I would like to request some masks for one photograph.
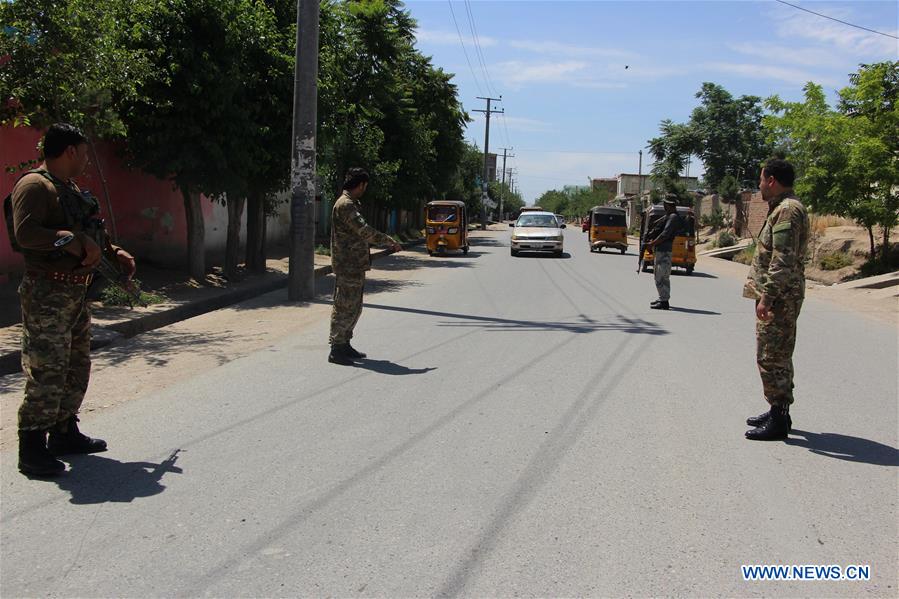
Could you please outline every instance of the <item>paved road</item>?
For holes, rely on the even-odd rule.
[[[897,328],[810,299],[800,319],[794,434],[786,444],[745,442],[743,419],[764,410],[755,366],[752,312],[736,278],[718,266],[672,280],[672,312],[651,312],[652,276],[634,274],[635,255],[588,254],[583,233],[569,228],[565,258],[510,258],[507,231],[482,235],[468,257],[429,258],[418,250],[380,262],[355,342],[372,357],[354,369],[325,363],[327,295],[306,308],[287,306],[277,293],[189,325],[195,330],[170,352],[139,339],[102,355],[94,384],[129,375],[146,390],[132,399],[84,416],[84,429],[107,437],[110,452],[71,460],[71,472],[54,482],[28,480],[17,473],[12,449],[2,453],[2,596],[623,596],[897,596]],[[860,582],[744,582],[742,564],[869,564],[872,580]],[[7,380],[2,401],[5,411],[16,406],[15,384]],[[157,386],[144,384],[150,370]]]

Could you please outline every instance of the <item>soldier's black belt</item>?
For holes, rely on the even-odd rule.
[[[32,271],[27,271],[28,276],[74,285],[89,285],[93,278],[93,273],[83,274],[75,274],[67,272],[49,271]]]

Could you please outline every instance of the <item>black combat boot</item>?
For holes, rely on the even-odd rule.
[[[348,354],[347,349],[348,344],[336,344],[331,346],[331,350],[328,358],[328,362],[340,365],[353,365],[352,357]]]
[[[750,426],[757,427],[764,425],[771,416],[770,409],[769,411],[754,417],[750,417],[746,419],[746,424]],[[788,433],[792,425],[792,421],[788,412],[786,416],[788,427]]]
[[[665,310],[669,310],[669,301],[664,301],[658,300],[651,303],[650,307],[653,309]]]
[[[360,352],[351,346],[349,342],[345,346],[345,351],[348,356],[353,359],[363,359],[367,357],[367,354]]]
[[[750,430],[746,431],[745,435],[747,439],[769,441],[787,439],[791,426],[791,421],[789,417],[789,407],[772,406],[768,418],[762,425]]]
[[[74,415],[50,430],[48,442],[48,449],[53,455],[80,454],[85,454],[102,452],[107,450],[107,443],[101,439],[90,438],[79,431],[77,423],[79,419]]]
[[[46,431],[38,430],[19,430],[19,456],[18,469],[24,474],[38,476],[52,476],[57,475],[65,471],[66,467],[64,463],[56,459],[47,449]]]

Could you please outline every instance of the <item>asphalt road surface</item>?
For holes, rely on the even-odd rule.
[[[371,356],[354,368],[327,364],[328,280],[312,306],[289,306],[282,291],[213,315],[160,331],[177,349],[147,348],[148,334],[99,355],[92,394],[111,393],[103,382],[130,377],[141,390],[133,398],[83,415],[82,430],[108,439],[109,452],[70,459],[70,472],[54,481],[30,480],[16,472],[14,443],[2,453],[0,595],[15,596],[168,597],[221,596],[899,596],[897,529],[897,328],[827,303],[808,299],[799,320],[793,433],[788,442],[762,443],[744,440],[745,418],[766,410],[755,365],[753,312],[739,278],[711,264],[672,278],[671,312],[649,310],[655,292],[651,274],[635,274],[635,252],[590,254],[580,230],[569,228],[565,257],[510,257],[507,230],[478,235],[470,255],[428,258],[421,248],[379,261],[353,345]],[[869,581],[746,581],[741,565],[867,565]],[[18,386],[8,379],[3,388],[2,409],[17,408]],[[216,344],[216,360],[196,362]]]

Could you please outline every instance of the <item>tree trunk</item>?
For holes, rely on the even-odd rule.
[[[264,250],[265,234],[265,197],[255,192],[248,197],[247,210],[246,266],[251,273],[258,274],[265,271],[265,254]]]
[[[184,203],[187,226],[187,253],[188,271],[191,277],[201,283],[205,282],[206,269],[205,262],[205,227],[200,200],[200,194],[192,191],[183,186],[181,190]]]
[[[224,271],[225,277],[232,281],[237,276],[239,259],[241,221],[245,206],[246,198],[228,196],[226,199],[226,204],[228,211],[228,217],[225,260]]]
[[[887,266],[889,261],[890,249],[889,239],[890,237],[890,228],[886,226],[883,226],[883,244],[881,254],[881,260],[883,265]]]
[[[868,232],[870,245],[869,260],[874,263],[876,255],[875,240],[872,225],[867,225],[866,228]]]

